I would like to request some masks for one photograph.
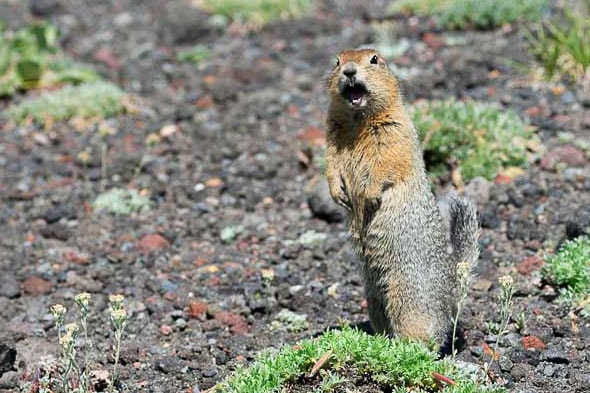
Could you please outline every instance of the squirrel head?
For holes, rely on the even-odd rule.
[[[389,69],[385,61],[378,51],[371,49],[343,51],[337,56],[335,66],[328,80],[328,88],[332,105],[336,105],[342,110],[349,110],[353,112],[377,113],[389,109],[392,105],[401,103],[398,83],[397,79]]]

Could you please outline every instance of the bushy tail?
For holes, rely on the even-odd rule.
[[[450,192],[439,200],[439,205],[441,214],[446,222],[449,233],[449,244],[454,261],[457,263],[465,262],[469,264],[471,270],[476,264],[479,254],[477,241],[478,241],[479,232],[476,214],[476,209],[472,202],[464,198],[460,197],[455,192]]]

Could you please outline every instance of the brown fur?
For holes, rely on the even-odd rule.
[[[367,49],[342,52],[328,82],[328,90],[331,100],[327,118],[326,175],[333,199],[346,209],[349,221],[349,231],[363,263],[362,267],[370,320],[375,332],[426,340],[433,337],[440,345],[446,344],[456,308],[457,295],[456,264],[462,261],[474,263],[477,258],[477,225],[473,204],[455,196],[449,199],[450,218],[445,225],[428,183],[417,133],[404,108],[397,80],[377,51]]]

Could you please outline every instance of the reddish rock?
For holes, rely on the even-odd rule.
[[[497,184],[508,184],[513,182],[514,178],[506,174],[498,173],[494,179],[494,183]]]
[[[202,315],[203,315],[207,312],[208,306],[206,303],[198,301],[191,301],[188,306],[187,311],[187,315],[190,319],[194,319],[198,318]]]
[[[443,38],[439,35],[431,33],[427,32],[429,33],[425,33],[422,39],[425,44],[432,49],[438,49],[444,46],[445,42]]]
[[[541,111],[539,107],[537,106],[533,106],[528,108],[525,110],[526,115],[530,117],[535,117],[539,115]]]
[[[368,301],[365,299],[363,299],[360,306],[362,307],[360,308],[364,310],[368,308]]]
[[[517,269],[518,272],[523,275],[528,275],[532,273],[533,271],[537,270],[542,266],[544,262],[539,258],[536,256],[530,256],[521,261]]]
[[[206,95],[206,96],[201,97],[195,102],[195,106],[199,109],[203,109],[201,110],[207,109],[213,106],[214,102],[212,97],[210,95]]]
[[[146,255],[153,251],[168,248],[170,244],[167,239],[162,236],[158,234],[148,234],[138,241],[137,245],[140,250]]]
[[[37,296],[49,293],[53,287],[52,283],[48,281],[38,277],[31,277],[27,279],[22,283],[23,290],[30,295]]]
[[[555,148],[548,152],[543,158],[540,163],[541,168],[548,170],[555,170],[557,164],[562,163],[569,167],[583,167],[587,162],[584,151],[571,145],[563,145]]]
[[[526,336],[522,338],[522,344],[524,349],[527,350],[541,350],[545,349],[546,345],[542,342],[540,338],[536,336]]]
[[[120,60],[112,53],[106,49],[102,48],[93,53],[93,58],[95,61],[100,62],[106,65],[113,70],[117,70],[121,68],[122,64]]]
[[[167,336],[171,334],[172,332],[172,327],[168,325],[162,325],[159,329],[160,333],[165,336]]]
[[[249,329],[248,325],[244,317],[238,314],[230,312],[224,311],[220,311],[215,314],[215,320],[226,326],[228,326],[231,332],[237,335],[243,335],[247,333]]]
[[[297,139],[315,146],[324,146],[326,143],[326,138],[324,130],[320,128],[316,127],[308,127],[300,132],[297,136]]]

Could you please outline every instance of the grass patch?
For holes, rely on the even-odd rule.
[[[548,259],[542,269],[542,275],[545,280],[559,287],[560,294],[566,301],[576,301],[581,300],[590,296],[590,237],[583,236],[564,243],[557,254]]]
[[[43,124],[59,121],[66,121],[74,117],[86,119],[100,119],[114,116],[123,112],[125,108],[123,101],[125,94],[122,90],[113,84],[101,81],[97,81],[76,86],[67,86],[59,90],[44,92],[37,97],[25,99],[17,105],[7,108],[5,116],[18,123],[22,123],[28,120]]]
[[[455,162],[464,181],[479,176],[492,180],[500,170],[510,167],[526,167],[528,163],[527,151],[538,146],[538,140],[531,127],[513,111],[501,111],[494,107],[483,103],[450,100],[418,103],[409,108],[411,116],[423,142],[425,160],[429,170],[436,177],[449,171],[449,162]]]
[[[204,0],[203,3],[204,8],[213,13],[227,17],[238,23],[261,25],[274,20],[284,19],[299,16],[309,9],[314,2],[311,0]]]
[[[295,347],[286,347],[274,354],[267,353],[262,355],[248,368],[239,369],[232,375],[217,385],[214,391],[221,393],[254,393],[277,392],[287,383],[294,383],[299,378],[304,378],[323,355],[331,354],[318,374],[318,386],[331,386],[343,383],[347,377],[341,373],[346,369],[354,368],[361,375],[387,389],[397,392],[450,392],[461,393],[492,392],[497,393],[505,391],[495,386],[480,385],[459,370],[448,360],[437,360],[437,355],[421,343],[404,340],[391,340],[381,336],[372,336],[345,326],[341,331],[328,331],[318,338],[303,341]],[[439,390],[432,372],[440,374],[452,379],[456,382],[456,386]]]
[[[189,49],[185,50],[179,52],[176,57],[177,61],[182,62],[188,62],[198,64],[204,60],[209,59],[212,55],[211,51],[206,47],[202,45],[197,45]]]
[[[534,32],[528,32],[527,37],[530,52],[539,60],[543,68],[546,79],[550,80],[556,77],[571,80],[582,85],[586,90],[590,90],[590,1],[587,10],[576,13],[565,9],[560,21],[551,21],[543,24]]]
[[[149,210],[152,204],[148,197],[140,195],[136,190],[130,189],[125,189],[115,188],[99,195],[95,200],[93,204],[93,208],[98,211],[106,211],[121,216],[130,214],[134,212],[139,212]]]
[[[58,32],[56,27],[47,23],[37,23],[25,27],[17,31],[10,31],[0,26],[0,97],[13,95],[17,90],[53,86],[65,83],[78,83],[96,80],[100,77],[88,67],[76,63],[62,52],[58,45]]]
[[[439,25],[447,29],[463,29],[471,27],[479,29],[491,29],[520,21],[537,21],[549,4],[549,0],[523,0],[519,1],[505,0],[484,1],[478,0],[400,0],[393,3],[393,11],[413,14],[428,15],[435,17]]]

